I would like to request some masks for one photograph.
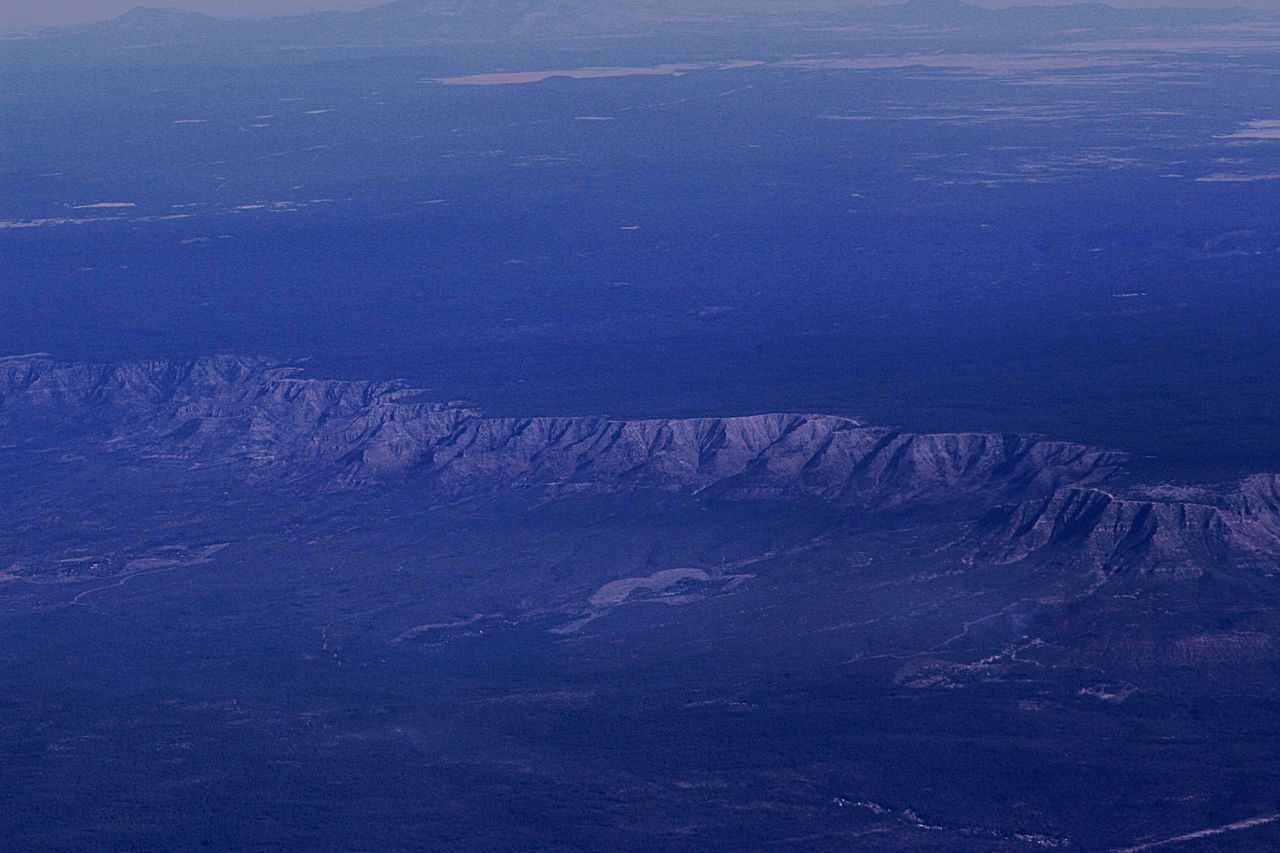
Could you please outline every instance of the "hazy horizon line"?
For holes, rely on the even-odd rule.
[[[139,3],[135,0],[48,0],[38,3],[15,0],[0,21],[0,31],[26,30],[97,23],[112,20],[139,8],[168,9],[200,13],[224,19],[264,19],[295,16],[324,11],[356,11],[387,5],[393,0],[246,0],[173,0],[169,2]],[[1140,0],[1105,0],[1098,4],[1086,0],[965,0],[968,4],[984,8],[1001,9],[1035,6],[1105,5],[1123,9],[1184,8],[1233,9],[1280,9],[1280,0]],[[906,0],[851,0],[846,5],[852,7],[899,5]]]

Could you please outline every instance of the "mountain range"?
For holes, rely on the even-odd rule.
[[[538,56],[574,40],[609,38],[615,51],[628,42],[664,45],[686,57],[748,49],[792,51],[839,44],[877,51],[1024,49],[1133,34],[1147,38],[1184,34],[1190,29],[1275,23],[1280,18],[1269,10],[1184,8],[1122,9],[1096,3],[990,9],[955,0],[910,0],[901,4],[866,6],[814,0],[728,2],[724,0],[630,0],[609,4],[586,0],[399,0],[354,12],[325,12],[261,19],[233,19],[162,7],[141,7],[101,23],[31,30],[0,41],[0,63],[19,72],[44,67],[154,63],[189,65],[256,63],[280,57],[278,51],[303,52],[289,61],[324,55],[338,57],[385,53],[425,53],[458,69],[475,68],[478,60],[512,59],[511,49]],[[460,45],[471,45],[470,66],[453,53]]]
[[[1125,454],[1030,434],[906,432],[839,415],[772,413],[700,418],[496,417],[398,381],[310,379],[302,365],[232,356],[96,364],[30,355],[0,360],[0,672],[6,681],[4,748],[22,791],[6,814],[7,833],[35,847],[50,840],[50,824],[24,797],[75,804],[57,837],[86,845],[104,831],[92,815],[129,806],[146,789],[149,822],[112,824],[120,847],[178,847],[192,821],[211,820],[230,839],[322,839],[352,832],[392,848],[410,837],[457,849],[529,847],[558,832],[566,847],[741,849],[755,839],[834,850],[868,839],[881,849],[1111,849],[1256,818],[1264,842],[1273,808],[1258,778],[1272,771],[1274,669],[1280,654],[1275,582],[1280,563],[1280,479],[1262,474],[1229,485],[1141,484],[1125,471]],[[264,827],[250,818],[283,783],[299,806]],[[974,778],[973,794],[933,780]],[[569,830],[545,803],[569,803]]]
[[[35,356],[0,360],[0,435],[90,445],[95,453],[198,470],[231,468],[258,482],[309,492],[392,487],[406,483],[453,498],[518,494],[547,498],[652,490],[733,501],[815,500],[858,512],[930,513],[944,517],[974,517],[968,537],[975,559],[1003,563],[1045,558],[1104,572],[1137,567],[1146,571],[1196,574],[1233,564],[1273,567],[1280,558],[1280,476],[1259,474],[1227,487],[1121,485],[1125,455],[1030,434],[913,434],[848,418],[816,414],[766,414],[719,418],[631,420],[604,416],[497,418],[461,403],[423,401],[423,392],[397,381],[343,381],[306,378],[299,367],[233,356],[106,365],[61,363]]]

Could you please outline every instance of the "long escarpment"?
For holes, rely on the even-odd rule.
[[[1036,558],[1071,562],[1109,572],[1134,569],[1147,573],[1177,577],[1196,577],[1208,570],[1234,565],[1276,568],[1280,563],[1280,476],[1255,475],[1224,491],[1184,487],[1156,487],[1115,494],[1099,488],[1069,487],[1035,500],[992,508],[975,527],[975,558],[1010,563]]]
[[[230,357],[107,365],[66,364],[30,357],[0,361],[0,430],[35,420],[46,424],[46,432],[71,429],[98,439],[109,452],[179,461],[198,466],[241,464],[262,476],[319,482],[326,486],[354,487],[410,477],[453,493],[539,488],[556,492],[599,492],[641,487],[714,493],[736,498],[809,497],[844,505],[913,506],[970,499],[1022,499],[1048,494],[1063,486],[1101,483],[1113,475],[1122,458],[1118,454],[1032,436],[988,434],[915,435],[828,415],[774,414],[721,418],[628,420],[600,416],[493,418],[461,405],[418,402],[419,392],[403,383],[314,380],[264,361]]]
[[[1117,493],[1109,488],[1124,459],[1121,454],[1041,437],[1013,434],[913,434],[831,415],[781,414],[689,419],[620,419],[601,416],[496,418],[461,404],[421,402],[421,392],[401,382],[315,380],[268,361],[230,356],[108,365],[68,364],[31,356],[0,360],[0,444],[83,442],[114,458],[195,469],[231,467],[259,480],[315,490],[352,489],[411,481],[454,497],[522,492],[544,496],[615,493],[643,489],[694,493],[730,499],[811,499],[857,509],[929,511],[978,518],[965,542],[972,558],[998,563],[1046,559],[1109,572],[1130,568],[1185,577],[1224,565],[1276,565],[1280,558],[1280,478],[1255,476],[1228,490],[1160,487]]]

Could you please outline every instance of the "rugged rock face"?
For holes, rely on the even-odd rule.
[[[1227,529],[1216,508],[1205,504],[1118,498],[1101,490],[1069,488],[1037,500],[993,509],[979,525],[984,544],[977,550],[977,557],[1010,564],[1033,556],[1062,557],[1079,564],[1111,570],[1130,565],[1140,565],[1155,571],[1195,571],[1199,566],[1220,564],[1226,559]]]
[[[1280,558],[1280,476],[1258,475],[1246,479],[1224,494],[1197,488],[1156,487],[1119,496],[1097,488],[1066,488],[1040,499],[992,509],[976,528],[980,543],[974,557],[1008,563],[1037,557],[1063,559],[1109,572],[1127,569],[1175,577],[1199,576],[1207,570],[1232,565],[1276,566]]]
[[[971,559],[999,563],[1044,559],[1106,573],[1129,569],[1168,577],[1194,577],[1219,566],[1280,564],[1280,477],[1256,475],[1227,490],[1163,486],[1118,493],[1105,488],[1124,459],[1119,454],[1033,436],[1006,434],[912,434],[829,415],[773,414],[723,418],[630,420],[601,417],[492,418],[461,404],[419,402],[420,392],[400,382],[349,382],[303,378],[298,369],[256,359],[221,357],[108,365],[66,364],[35,356],[0,360],[0,444],[29,443],[35,435],[51,442],[88,442],[103,454],[192,468],[237,467],[253,477],[309,489],[351,489],[412,480],[451,496],[528,492],[546,496],[651,489],[697,493],[738,500],[792,498],[817,499],[840,506],[882,510],[918,510],[980,517],[967,541]]]
[[[39,421],[50,433],[69,432],[98,439],[109,452],[181,461],[193,466],[244,464],[259,476],[320,481],[327,487],[355,487],[409,476],[454,494],[536,488],[558,492],[598,492],[640,487],[712,493],[731,498],[812,497],[841,505],[895,508],[1042,497],[1066,486],[1085,486],[1109,480],[1123,458],[1118,454],[1032,436],[985,434],[914,435],[827,415],[771,414],[729,418],[626,420],[595,416],[556,418],[490,418],[462,405],[417,402],[418,392],[402,383],[329,381],[301,378],[297,369],[236,357],[108,365],[61,364],[38,356],[0,360],[0,435]]]

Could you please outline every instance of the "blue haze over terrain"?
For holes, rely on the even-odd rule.
[[[1134,451],[1156,464],[1248,470],[1277,455],[1270,437],[1280,394],[1269,360],[1278,331],[1266,272],[1276,253],[1276,144],[1246,123],[1273,120],[1272,53],[1243,41],[1235,59],[1198,67],[1153,47],[1080,53],[1071,42],[1106,37],[1129,20],[1104,10],[993,17],[959,4],[920,3],[872,15],[905,21],[904,35],[835,37],[807,23],[784,32],[735,21],[733,34],[680,30],[633,40],[573,34],[616,25],[607,19],[531,19],[555,36],[490,47],[485,39],[521,18],[431,18],[419,2],[297,25],[223,24],[153,13],[6,47],[3,219],[49,223],[5,230],[7,350],[47,350],[76,359],[234,351],[300,358],[345,375],[399,374],[508,413],[594,411],[663,415],[782,409],[846,411],[912,427],[1036,430]],[[767,65],[666,75],[489,86],[441,85],[435,79],[485,70],[747,60]],[[786,58],[832,51],[933,51],[932,68],[812,66]],[[928,23],[942,14],[983,25],[930,36]],[[356,27],[376,27],[387,47],[360,47]],[[1170,16],[1133,19],[1149,39]],[[1027,37],[1041,49],[1020,59]]]
[[[1280,104],[1280,14],[1273,10],[1032,8],[998,11],[938,0],[874,9],[720,0],[605,5],[597,0],[408,0],[372,9],[254,22],[143,8],[107,22],[0,38],[0,835],[12,849],[678,849],[927,850],[1280,849]]]
[[[135,0],[22,0],[4,0],[0,5],[0,30],[7,27],[56,25],[106,19],[123,13],[139,5]],[[149,5],[172,7],[221,16],[259,16],[297,14],[320,10],[358,9],[376,5],[368,0],[174,0]],[[1244,6],[1265,8],[1276,6],[1276,0],[1200,0],[1179,5],[1225,8]],[[1161,6],[1165,4],[1156,0],[1121,0],[1116,6]],[[1030,3],[995,2],[979,4],[992,6],[1035,5]],[[610,0],[599,0],[603,8],[607,8]],[[1053,5],[1056,0],[1041,0]],[[860,5],[852,2],[847,5]]]

